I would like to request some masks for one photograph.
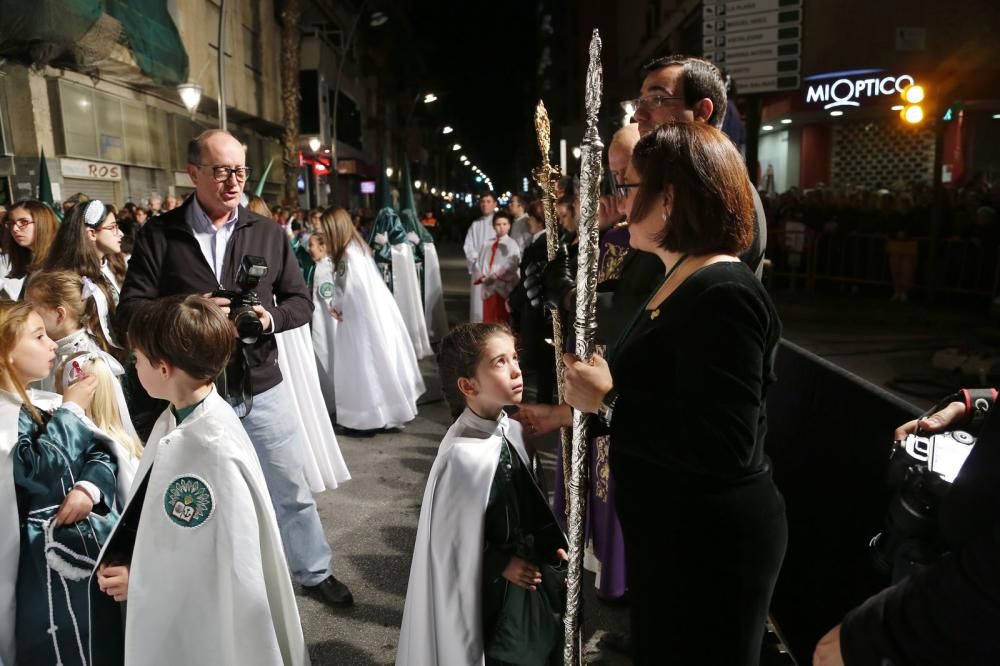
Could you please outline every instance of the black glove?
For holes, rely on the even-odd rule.
[[[564,248],[560,248],[559,252],[553,260],[547,264],[541,274],[542,297],[546,306],[552,309],[564,308],[569,296],[575,288],[575,283],[567,254]]]
[[[539,261],[528,264],[524,271],[524,276],[522,282],[523,288],[530,306],[537,309],[542,307],[542,286],[541,279],[546,265],[546,261]]]

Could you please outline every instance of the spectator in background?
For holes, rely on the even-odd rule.
[[[78,192],[64,200],[62,204],[63,216],[71,209],[79,203],[89,201],[90,197],[82,192]]]
[[[148,202],[148,208],[150,217],[154,217],[164,212],[162,205],[163,203],[161,195],[157,192],[153,192],[149,195]]]
[[[511,197],[510,204],[510,212],[514,218],[510,233],[510,237],[517,243],[522,253],[525,251],[532,241],[532,234],[530,230],[528,208],[530,203],[522,194],[516,194]]]
[[[169,194],[166,198],[164,202],[163,208],[163,212],[166,212],[172,210],[180,205],[180,198],[173,194]]]
[[[149,211],[145,209],[140,207],[135,207],[133,216],[136,224],[140,229],[147,222],[150,215]]]

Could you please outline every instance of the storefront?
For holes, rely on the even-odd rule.
[[[937,83],[930,77],[915,73],[869,69],[804,76],[802,90],[770,96],[763,106],[759,150],[761,176],[773,171],[775,191],[782,192],[792,187],[807,189],[823,185],[863,188],[873,190],[898,188],[933,181],[936,124],[940,122],[944,137],[942,178],[945,184],[958,183],[972,172],[1000,167],[1000,102],[976,100],[974,91],[961,91],[947,103],[933,98]],[[912,125],[901,118],[903,89],[917,83],[928,89],[927,116],[922,122]]]

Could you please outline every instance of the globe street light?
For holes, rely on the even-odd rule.
[[[202,92],[201,86],[193,82],[187,82],[177,86],[178,93],[185,107],[193,116],[200,103]]]

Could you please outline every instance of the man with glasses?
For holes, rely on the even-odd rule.
[[[354,603],[349,589],[331,574],[331,552],[304,474],[305,441],[298,423],[286,417],[291,398],[279,367],[275,333],[293,329],[312,321],[312,303],[290,244],[279,226],[239,205],[250,172],[241,142],[224,130],[208,130],[189,142],[187,171],[197,191],[179,207],[150,220],[138,233],[117,312],[117,323],[124,333],[137,310],[152,299],[179,294],[207,294],[220,289],[236,290],[235,278],[243,256],[262,257],[268,266],[256,289],[263,306],[253,307],[265,333],[252,344],[240,344],[234,355],[247,360],[252,407],[242,422],[257,452],[273,504],[292,578],[304,586],[306,593],[333,607],[346,607]],[[227,371],[230,388],[244,384]],[[229,299],[215,299],[225,312],[229,311]]]
[[[727,108],[727,96],[725,79],[719,69],[713,64],[703,59],[676,55],[672,55],[651,61],[644,69],[645,75],[639,97],[622,103],[622,109],[632,114],[638,125],[640,136],[645,136],[663,124],[672,121],[688,121],[707,122],[718,128],[722,127]],[[762,273],[767,233],[765,212],[756,187],[752,187],[756,211],[755,234],[753,244],[740,258],[760,277]]]

